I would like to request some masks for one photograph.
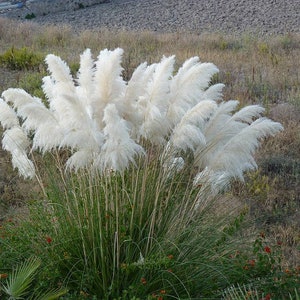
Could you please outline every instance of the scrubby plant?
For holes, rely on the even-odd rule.
[[[26,14],[25,19],[30,20],[35,18],[37,16],[33,13],[29,14]]]
[[[3,148],[11,153],[13,164],[24,177],[37,178],[44,192],[45,202],[37,206],[31,227],[38,234],[32,238],[31,245],[44,245],[45,257],[55,262],[57,268],[68,284],[100,299],[114,299],[122,296],[160,299],[165,297],[184,298],[210,296],[223,290],[230,284],[247,280],[242,268],[231,264],[228,254],[239,245],[231,239],[240,226],[239,218],[243,213],[233,214],[234,210],[217,213],[217,206],[221,205],[215,197],[227,187],[232,179],[243,179],[243,171],[255,169],[256,165],[253,155],[262,138],[275,134],[283,128],[280,124],[262,117],[263,108],[257,105],[247,106],[237,111],[238,101],[222,102],[222,84],[210,85],[211,77],[219,71],[212,63],[200,63],[198,56],[188,60],[174,73],[175,56],[163,57],[159,63],[148,65],[144,62],[136,68],[127,83],[122,77],[121,61],[123,50],[119,48],[113,51],[102,50],[95,62],[89,49],[82,54],[78,76],[73,78],[67,65],[60,58],[50,54],[46,59],[50,75],[43,78],[43,88],[47,103],[19,89],[9,89],[3,92],[0,104],[0,121],[5,130],[2,142]],[[36,157],[36,151],[44,154],[43,165]],[[33,224],[39,224],[38,230]]]
[[[0,56],[0,65],[4,66],[13,70],[34,70],[38,68],[43,62],[43,60],[42,56],[31,51],[27,48],[23,47],[19,49],[14,47],[11,47],[11,48],[1,55]]]

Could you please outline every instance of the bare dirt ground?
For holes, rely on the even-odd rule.
[[[67,11],[59,13],[36,17],[33,21],[42,24],[57,24],[66,23],[72,26],[75,30],[90,29],[97,29],[105,27],[132,30],[148,30],[162,32],[187,31],[195,33],[212,32],[218,32],[234,34],[247,33],[253,33],[258,35],[279,34],[300,32],[300,0],[216,0],[212,1],[202,0],[109,0],[105,3],[96,5],[73,11]]]

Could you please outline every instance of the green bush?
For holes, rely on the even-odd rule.
[[[30,20],[35,18],[36,17],[34,13],[30,13],[32,14],[27,14],[25,17],[25,19]]]
[[[43,65],[43,56],[39,54],[35,53],[31,51],[27,48],[23,47],[19,49],[12,47],[11,48],[7,50],[4,54],[0,55],[0,65],[13,70],[37,70],[42,63]]]

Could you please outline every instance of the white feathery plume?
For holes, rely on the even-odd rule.
[[[4,90],[3,95],[7,102],[11,102],[17,111],[17,115],[24,120],[22,126],[27,132],[34,130],[35,134],[33,138],[33,149],[39,149],[45,152],[57,147],[57,142],[61,140],[62,136],[62,133],[57,120],[54,114],[48,109],[44,105],[39,98],[33,97],[21,89],[9,89],[5,91]]]
[[[239,103],[238,101],[234,100],[229,101],[220,103],[212,116],[210,116],[204,131],[208,144],[210,144],[210,151],[214,151],[213,147],[218,147],[223,139],[228,140],[228,135],[231,136],[239,132],[240,128],[231,128],[229,131],[224,125],[231,117],[231,113],[235,110]],[[200,152],[203,149],[199,149]]]
[[[78,149],[87,151],[88,150],[94,152],[99,152],[104,140],[103,132],[95,130],[87,126],[82,126],[84,127],[80,129],[78,128],[66,132],[59,145],[61,148],[66,147],[68,147],[75,151]]]
[[[256,120],[252,123],[251,124],[249,127],[253,133],[254,138],[259,139],[264,138],[268,136],[273,136],[284,129],[282,125],[278,122],[275,122],[267,118],[263,117]]]
[[[228,140],[237,134],[242,130],[247,127],[248,123],[252,122],[254,118],[260,117],[264,109],[257,105],[250,106],[244,108],[232,115],[232,112],[235,111],[239,103],[239,102],[235,100],[231,100],[226,102],[222,102],[218,107],[214,115],[210,118],[204,131],[204,133],[207,139],[207,150],[203,151],[204,149],[200,147],[197,150],[198,165],[203,167],[207,165],[207,164],[215,154],[220,149],[226,144]],[[199,161],[199,157],[201,158]]]
[[[80,66],[78,74],[78,77],[77,81],[80,88],[80,89],[84,89],[86,95],[90,95],[92,94],[94,89],[93,83],[94,77],[93,79],[94,73],[94,61],[92,57],[91,51],[90,49],[86,49],[80,56]]]
[[[259,105],[251,105],[244,107],[234,114],[229,121],[236,121],[250,123],[252,122],[254,118],[258,118],[262,116],[261,115],[265,110],[264,108]]]
[[[180,150],[186,151],[190,148],[193,152],[197,146],[201,145],[205,145],[206,143],[205,137],[201,131],[195,126],[192,124],[186,123],[179,126],[177,127],[172,137],[172,141],[171,142],[173,147]]]
[[[30,178],[34,177],[35,173],[35,169],[33,164],[27,156],[27,151],[30,145],[30,142],[27,136],[20,126],[15,126],[6,130],[3,135],[2,144],[3,149],[11,153],[12,157],[12,161],[13,167],[18,169],[19,173],[25,178]]]
[[[210,186],[213,192],[216,193],[227,187],[233,177],[243,181],[243,173],[247,170],[251,170],[257,167],[253,155],[259,144],[260,139],[267,136],[272,136],[283,129],[282,125],[265,118],[261,118],[261,113],[263,112],[263,108],[257,105],[246,107],[232,115],[230,114],[237,108],[238,102],[232,100],[225,103],[221,103],[215,113],[210,119],[204,131],[207,141],[206,147],[198,147],[196,154],[196,162],[200,170],[199,174],[195,177],[195,184]],[[253,123],[253,118],[260,118],[255,121]]]
[[[238,101],[234,100],[229,101],[220,103],[214,113],[209,119],[205,127],[204,132],[205,137],[207,142],[206,147],[199,145],[195,152],[195,162],[198,167],[202,169],[209,165],[214,158],[215,157],[215,153],[219,151],[228,141],[231,138],[241,131],[243,128],[247,127],[247,124],[242,122],[238,122],[232,119],[232,112],[235,111],[239,103]]]
[[[106,139],[104,144],[102,147],[100,155],[96,163],[96,167],[100,167],[103,171],[112,169],[113,170],[122,172],[128,167],[129,163],[133,163],[136,155],[145,153],[144,152],[143,148],[137,144],[130,138],[127,126],[126,121],[120,117],[116,108],[115,104],[108,104],[104,111],[104,118],[103,118],[105,125],[103,132]]]
[[[50,70],[55,70],[52,74],[52,82],[48,79],[44,84],[46,88],[51,87],[53,91],[49,98],[50,104],[50,108],[54,113],[59,123],[59,127],[63,135],[57,142],[59,147],[68,147],[74,150],[99,151],[103,141],[103,136],[99,131],[99,127],[94,117],[94,112],[92,106],[92,94],[95,88],[93,81],[94,75],[93,62],[90,51],[88,48],[81,56],[81,63],[78,75],[78,81],[79,85],[76,89],[68,67],[61,60],[54,56],[47,57],[47,61]],[[65,80],[65,86],[64,88],[59,84]],[[58,66],[63,70],[59,71],[56,66]],[[59,76],[58,80],[55,76]]]
[[[203,100],[196,105],[187,112],[186,113],[181,120],[181,123],[190,123],[200,127],[203,132],[205,125],[205,123],[206,125],[213,114],[214,114],[218,107],[218,106],[214,101],[210,100]]]
[[[193,181],[193,185],[198,187],[201,190],[206,192],[206,194],[209,189],[211,196],[215,196],[221,192],[226,190],[227,188],[228,190],[228,184],[232,178],[232,175],[225,171],[217,171],[215,172],[208,167],[207,167],[202,171],[200,172],[195,176]],[[195,211],[199,208],[203,201],[202,197],[199,197],[196,202],[195,205]],[[200,195],[202,194],[201,192]]]
[[[35,169],[33,163],[28,159],[27,152],[30,146],[30,142],[25,132],[20,126],[17,116],[16,112],[5,102],[0,97],[0,121],[3,128],[6,129],[3,134],[2,143],[3,149],[11,153],[12,157],[12,161],[13,167],[18,169],[19,174],[25,178],[33,178],[35,174]]]
[[[35,130],[32,143],[32,150],[40,150],[43,154],[58,148],[59,145],[63,137],[63,133],[60,127],[59,126],[52,123],[43,123]]]
[[[21,152],[17,149],[12,152],[12,162],[13,168],[19,169],[18,170],[19,174],[25,178],[33,178],[35,175],[35,168],[33,162],[30,160],[25,152]]]
[[[212,85],[207,88],[204,92],[202,96],[203,100],[207,99],[217,101],[222,100],[223,94],[222,92],[225,86],[225,85],[221,83],[217,83],[217,84]]]
[[[121,61],[123,53],[123,49],[119,48],[112,51],[106,49],[101,51],[98,57],[96,62],[96,66],[94,76],[94,93],[92,96],[92,106],[95,117],[100,127],[103,128],[103,115],[104,109],[108,103],[114,103],[118,106],[121,106],[122,104],[120,100],[124,94],[126,85],[121,75],[123,69],[121,66]]]
[[[55,81],[55,85],[57,89],[59,93],[65,89],[70,90],[75,90],[75,88],[71,74],[70,69],[66,63],[59,57],[52,54],[48,54],[46,57],[45,62],[46,62],[48,67],[48,71],[50,72],[51,76]]]
[[[138,67],[137,74],[134,71],[134,76],[132,79],[137,79],[132,81],[131,83],[131,78],[128,84],[128,89],[130,86],[130,91],[132,91],[132,94],[136,94],[131,102],[133,106],[132,110],[130,106],[127,106],[128,109],[123,114],[126,121],[128,117],[129,124],[131,131],[131,136],[137,140],[141,137],[141,131],[140,129],[145,118],[144,119],[146,104],[144,100],[144,96],[149,82],[153,76],[157,65],[156,63],[146,66],[145,70],[143,67],[143,64]],[[127,93],[125,93],[125,106],[127,99]],[[137,89],[133,89],[135,85],[137,85]],[[138,80],[137,76],[140,75]],[[144,69],[144,73],[142,71]]]
[[[126,110],[121,113],[124,119],[131,123],[135,127],[140,121],[138,117],[137,110],[137,105],[140,95],[144,94],[146,83],[144,80],[147,68],[147,64],[148,63],[144,62],[137,67],[134,71],[130,79],[127,84],[124,95],[123,104]]]
[[[200,146],[204,147],[206,144],[206,138],[203,133],[204,131],[205,125],[208,121],[209,118],[214,112],[217,108],[217,104],[213,101],[208,100],[204,100],[199,103],[191,109],[184,115],[179,124],[175,127],[173,132],[170,138],[170,144],[174,147],[185,151],[188,149],[195,151],[196,148]]]
[[[88,168],[93,165],[94,158],[96,154],[91,151],[84,149],[83,150],[79,150],[70,156],[66,163],[66,169],[73,170],[76,172],[80,169]]]
[[[54,93],[53,93],[55,85],[55,83],[54,79],[50,76],[46,76],[42,78],[42,82],[43,80],[42,89],[46,97],[47,103],[48,101],[49,105],[54,97]]]
[[[167,115],[172,125],[177,124],[187,110],[191,108],[195,98],[199,97],[198,92],[195,88],[195,76],[190,76],[189,80],[186,79],[194,72],[188,72],[193,66],[199,63],[199,57],[192,57],[184,62],[172,79],[170,83],[170,104],[169,109]],[[185,79],[188,86],[184,85],[183,83]]]
[[[242,180],[244,171],[257,168],[253,155],[260,143],[260,139],[265,137],[274,135],[283,129],[281,124],[265,118],[260,118],[244,128],[238,133],[226,141],[228,142],[210,157],[210,161],[206,163],[212,175],[211,176],[210,182],[216,182],[216,173],[222,180],[222,185],[229,183],[230,179],[235,178]]]
[[[145,94],[139,98],[139,110],[142,115],[143,121],[140,131],[140,135],[158,144],[165,142],[165,137],[170,130],[170,126],[166,117],[167,110],[169,105],[169,83],[174,68],[175,56],[170,57],[163,57],[159,64],[155,65],[155,70],[152,77],[148,83],[146,89]]]
[[[200,60],[198,56],[194,56],[186,60],[183,64],[179,69],[177,73],[178,77],[182,77],[183,75],[184,74],[193,67],[199,63],[200,63]]]
[[[32,130],[36,130],[41,124],[41,123],[45,123],[49,124],[53,122],[54,123],[58,123],[51,111],[49,111],[39,98],[33,97],[25,91],[21,89],[9,89],[5,91],[4,90],[3,95],[7,102],[13,103],[13,105],[17,111],[18,116],[24,120],[22,127],[28,131]]]
[[[91,107],[85,105],[87,96],[85,95],[80,96],[75,90],[65,90],[63,94],[57,94],[50,104],[50,108],[53,112],[59,124],[58,127],[61,133],[59,139],[55,142],[58,142],[57,146],[61,147],[70,147],[71,149],[83,147],[90,147],[94,148],[98,146],[92,145],[98,142],[92,139],[91,137],[95,137],[94,131],[97,131],[98,127],[92,117]],[[54,106],[51,104],[55,103]]]
[[[149,102],[150,102],[159,108],[159,109],[164,115],[166,112],[169,104],[167,95],[169,92],[170,88],[169,86],[172,75],[174,69],[175,59],[175,55],[168,57],[163,57],[160,62],[155,66],[155,70],[151,79],[146,88],[146,96]]]
[[[19,126],[19,122],[15,111],[4,101],[0,97],[0,122],[2,126],[4,129],[8,129],[17,126]]]
[[[198,57],[193,57],[185,62],[173,78],[170,85],[170,100],[171,104],[169,108],[168,115],[169,120],[170,119],[171,123],[176,125],[184,114],[188,110],[198,103],[203,97],[204,90],[207,88],[212,76],[219,71],[215,65],[211,63],[200,63]]]
[[[10,88],[6,90],[1,94],[7,103],[11,103],[13,104],[13,108],[18,109],[19,109],[25,106],[34,102],[36,102],[33,97],[26,92],[22,89],[16,88]]]
[[[98,124],[90,110],[88,110],[92,107],[85,106],[82,100],[80,99],[78,93],[72,99],[71,96],[64,95],[60,100],[70,104],[64,106],[65,108],[70,107],[63,115],[60,112],[59,125],[63,133],[63,136],[60,140],[58,144],[60,148],[66,147],[76,151],[82,150],[86,152],[88,151],[92,153],[99,152],[103,143],[104,139],[103,134],[99,128]]]
[[[80,57],[80,68],[79,68],[77,81],[78,85],[76,88],[76,93],[78,98],[82,104],[89,118],[93,120],[94,115],[92,104],[92,96],[94,93],[94,79],[95,65],[90,49],[86,49]]]
[[[206,89],[208,86],[211,80],[212,76],[218,73],[219,71],[219,69],[212,63],[202,63],[200,64],[195,66],[196,70],[194,71],[198,79],[197,87],[202,90]]]
[[[81,126],[82,116],[82,111],[84,108],[81,102],[76,93],[76,88],[69,68],[65,62],[58,57],[51,54],[46,57],[45,61],[48,65],[48,69],[51,74],[52,83],[48,78],[44,83],[44,89],[47,93],[51,87],[50,95],[48,95],[49,106],[50,110],[54,113],[56,118],[60,124],[62,131],[69,130],[75,126]]]
[[[29,149],[30,145],[30,142],[27,136],[24,132],[21,127],[17,126],[16,126],[9,129],[8,129],[4,132],[2,141],[3,149],[7,151],[12,152],[16,149],[18,149],[21,151],[25,151],[25,152]]]
[[[144,87],[140,94],[141,95],[143,95],[148,87],[149,82],[151,81],[153,77],[157,67],[159,63],[154,63],[147,66],[143,75],[142,78],[143,83],[142,83]]]

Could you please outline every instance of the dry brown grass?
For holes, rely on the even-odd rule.
[[[163,55],[176,55],[178,66],[185,60],[192,56],[199,56],[201,60],[215,63],[220,70],[219,75],[215,77],[213,81],[225,83],[224,100],[237,99],[244,105],[252,103],[262,104],[266,107],[267,115],[280,122],[285,126],[285,131],[266,143],[257,156],[261,167],[259,176],[266,176],[268,189],[258,195],[253,195],[253,189],[257,183],[251,177],[248,186],[252,184],[252,189],[248,189],[243,185],[239,185],[237,193],[242,201],[246,201],[250,208],[264,220],[256,223],[275,237],[286,241],[286,251],[294,264],[299,264],[300,226],[299,220],[300,198],[300,92],[300,35],[271,36],[262,38],[246,35],[238,37],[209,34],[197,35],[176,33],[172,34],[157,34],[150,32],[142,32],[138,33],[119,31],[114,32],[103,29],[96,31],[83,31],[75,34],[70,27],[42,27],[30,22],[22,24],[6,19],[0,18],[0,54],[12,47],[20,48],[24,46],[42,54],[53,53],[59,55],[70,64],[78,64],[80,54],[86,48],[91,48],[95,56],[101,49],[121,47],[125,50],[123,59],[124,77],[129,78],[132,72],[137,65],[144,61],[151,63],[159,61]],[[22,77],[18,72],[1,68],[0,80],[0,92],[10,86],[17,86]],[[7,156],[3,156],[1,151],[1,180],[0,185],[11,182],[10,186],[19,186],[15,180],[11,181],[4,179],[15,175],[7,164]],[[2,208],[8,206],[3,204],[10,184],[5,188],[0,188]],[[12,188],[14,197],[22,199],[23,190]]]

